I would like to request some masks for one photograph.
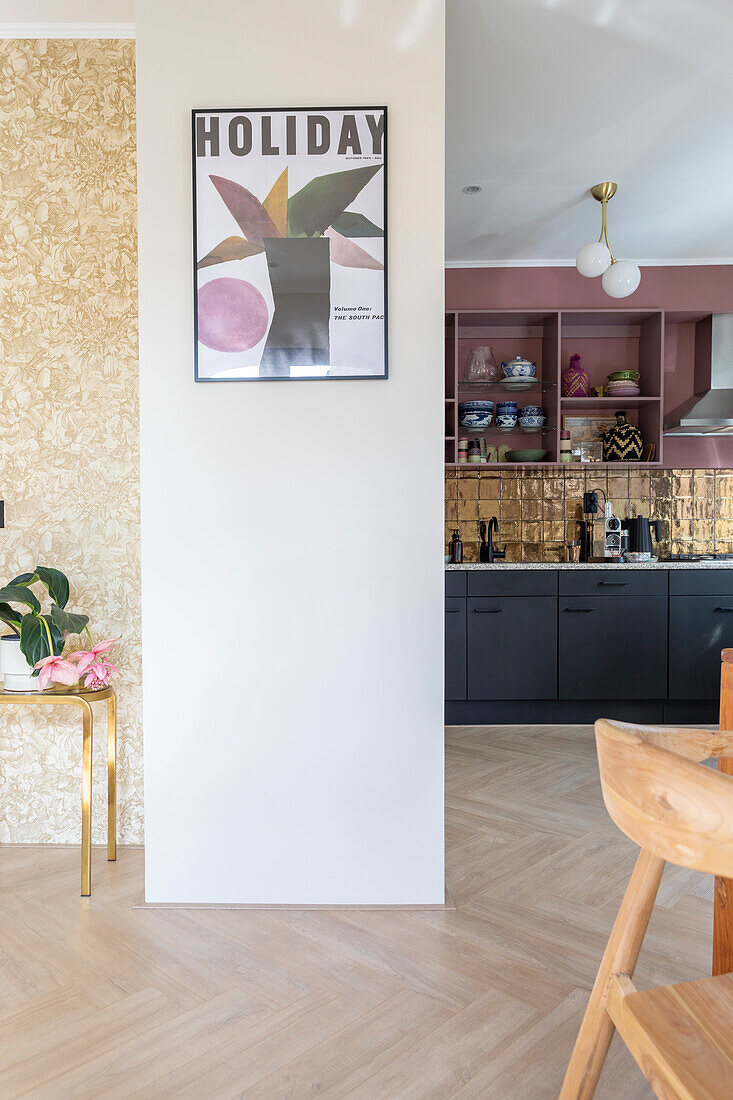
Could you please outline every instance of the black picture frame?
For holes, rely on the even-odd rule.
[[[191,112],[192,220],[194,379],[195,383],[222,382],[323,382],[380,381],[389,379],[389,293],[388,262],[388,105],[377,106],[321,107],[192,108]],[[199,115],[232,114],[317,114],[326,112],[384,112],[382,196],[384,221],[383,234],[384,249],[382,278],[383,282],[383,341],[384,369],[383,373],[299,376],[260,376],[235,378],[229,377],[220,378],[201,376],[199,372],[198,303],[199,284],[198,277],[198,241],[196,120]]]

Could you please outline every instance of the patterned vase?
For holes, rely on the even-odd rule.
[[[643,450],[643,442],[640,430],[628,422],[626,411],[620,410],[615,413],[616,419],[616,426],[603,433],[603,461],[640,461]]]
[[[581,356],[575,353],[571,358],[568,368],[561,374],[561,393],[563,397],[589,397],[590,388],[588,371],[581,366]]]

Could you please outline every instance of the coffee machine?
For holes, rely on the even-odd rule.
[[[602,489],[584,493],[583,508],[584,519],[580,522],[581,532],[581,545],[580,560],[587,562],[591,561],[618,560],[622,557],[625,547],[626,533],[623,529],[621,520],[613,514],[611,503],[607,500]],[[599,507],[598,496],[599,492],[604,496],[603,514],[599,516]]]
[[[622,528],[622,521],[617,517],[613,515],[611,503],[607,501],[605,506],[603,556],[607,559],[621,559],[625,548],[626,534]]]

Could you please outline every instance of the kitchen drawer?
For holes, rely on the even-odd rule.
[[[468,595],[475,597],[530,596],[546,596],[557,595],[558,571],[539,569],[535,570],[518,568],[503,570],[489,567],[485,570],[468,572]]]
[[[731,568],[723,568],[717,567],[708,569],[684,570],[673,569],[669,571],[670,595],[714,595],[733,596],[733,562]]]
[[[467,599],[468,671],[468,700],[557,699],[557,596],[494,597]]]
[[[445,570],[445,597],[454,597],[465,596],[467,592],[467,571]]]
[[[720,688],[721,649],[733,647],[733,597],[692,595],[688,596],[671,596],[670,601],[670,627],[669,678],[671,699],[717,699]]]
[[[667,697],[667,599],[665,595],[647,596],[618,596],[612,600],[605,596],[559,597],[559,698],[597,700],[663,699]],[[598,716],[602,716],[603,706],[599,701]]]
[[[465,700],[467,696],[467,668],[466,664],[467,648],[466,617],[466,598],[446,598],[445,603],[445,700]]]
[[[632,570],[625,566],[617,566],[606,569],[573,571],[569,569],[560,571],[559,591],[561,596],[601,596],[666,595],[668,590],[667,570]]]

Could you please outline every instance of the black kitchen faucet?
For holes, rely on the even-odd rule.
[[[489,521],[488,526],[488,541],[486,545],[486,559],[488,563],[493,563],[495,559],[504,559],[506,556],[506,545],[503,550],[499,550],[494,547],[493,538],[494,532],[498,533],[498,521],[496,517],[492,516]]]

